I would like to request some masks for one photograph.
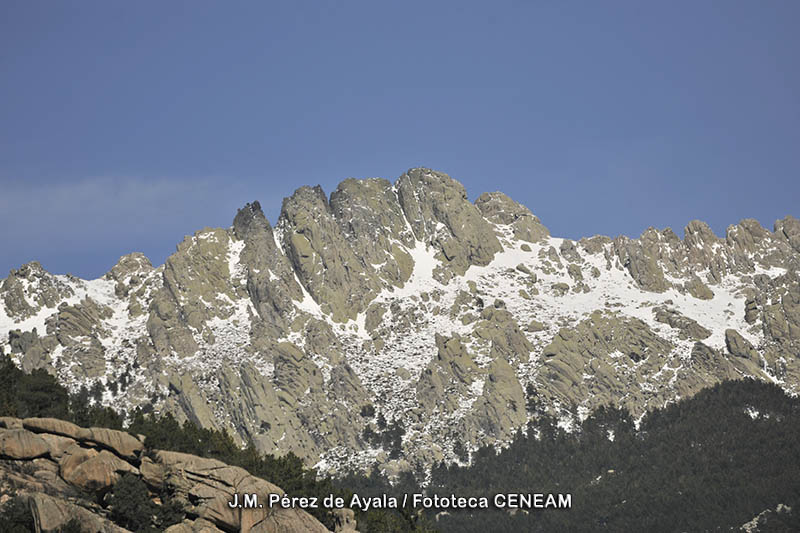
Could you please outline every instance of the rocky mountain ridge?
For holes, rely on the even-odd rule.
[[[95,387],[99,401],[126,410],[144,406],[215,429],[224,429],[270,453],[294,452],[325,472],[380,464],[390,475],[405,470],[424,472],[434,461],[467,461],[459,450],[490,444],[501,446],[532,417],[549,411],[567,428],[596,406],[616,403],[636,416],[727,378],[747,376],[773,381],[794,394],[800,381],[800,221],[788,215],[769,231],[753,220],[742,220],[719,239],[702,221],[689,222],[682,240],[670,229],[648,229],[637,239],[597,236],[574,241],[552,237],[534,213],[501,193],[484,193],[472,204],[461,184],[441,172],[417,168],[392,183],[384,179],[344,180],[328,198],[320,187],[302,187],[285,200],[274,228],[265,218],[257,201],[239,210],[230,229],[204,229],[185,239],[163,265],[154,268],[143,254],[126,255],[102,278],[90,281],[47,273],[37,262],[25,265],[0,282],[0,345],[23,369],[45,368],[72,389]]]

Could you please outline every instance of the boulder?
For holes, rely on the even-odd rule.
[[[77,440],[85,440],[89,435],[89,430],[63,420],[52,418],[27,418],[22,421],[23,428],[36,433],[47,433],[64,436]]]
[[[71,519],[76,519],[80,524],[83,531],[95,533],[129,533],[129,531],[114,524],[108,520],[84,508],[59,498],[44,494],[32,494],[27,497],[32,514],[36,532],[59,532]]]
[[[727,329],[725,332],[725,338],[726,346],[730,354],[738,357],[747,358],[755,362],[759,362],[760,358],[758,352],[750,342],[743,337],[735,329]]]
[[[241,468],[227,465],[219,461],[177,452],[156,451],[156,462],[165,469],[165,482],[170,489],[184,495],[186,500],[194,503],[191,513],[225,531],[276,532],[290,533],[295,532],[313,531],[325,532],[325,528],[311,516],[299,509],[269,509],[267,505],[259,509],[254,509],[243,512],[238,509],[232,509],[229,504],[235,494],[255,493],[263,503],[271,493],[283,495],[283,490],[269,482],[253,476]]]
[[[6,430],[0,430],[0,457],[15,459],[31,459],[48,454],[50,448],[46,442],[36,434],[23,429],[10,429]]]
[[[671,327],[680,331],[682,338],[686,338],[694,340],[703,340],[711,336],[712,332],[702,326],[694,320],[681,314],[681,313],[674,309],[663,307],[657,307],[653,309],[656,321],[667,324]]]
[[[0,417],[0,428],[11,429],[21,429],[23,428],[21,420],[17,418],[11,417]]]
[[[568,239],[564,239],[559,247],[561,255],[566,260],[571,263],[579,263],[583,261],[583,260],[575,245],[574,241]],[[576,272],[580,273],[580,268],[578,268]]]
[[[158,490],[162,489],[164,485],[165,469],[163,465],[153,461],[148,457],[144,457],[141,462],[139,469],[143,480],[146,484],[154,489]]]
[[[45,441],[48,447],[48,453],[51,458],[55,460],[59,460],[67,450],[73,446],[76,442],[75,440],[68,437],[46,433],[41,433],[37,435]]]
[[[138,469],[106,450],[101,450],[99,453],[93,450],[87,450],[87,453],[70,455],[71,459],[66,460],[62,466],[61,473],[64,480],[82,490],[93,492],[104,492],[110,489],[120,478],[122,474],[127,473],[139,474]]]
[[[128,433],[116,430],[103,428],[90,428],[89,433],[86,439],[96,443],[102,447],[106,448],[121,457],[130,460],[136,460],[144,449],[144,445],[139,439]]]
[[[693,275],[690,280],[684,283],[684,287],[693,297],[703,300],[709,300],[713,298],[714,294],[708,286],[702,282],[698,276]]]
[[[526,331],[533,333],[542,331],[548,328],[541,322],[534,319],[532,319],[526,328]]]
[[[758,317],[759,313],[758,305],[755,299],[751,297],[745,300],[745,321],[749,324],[754,324]]]

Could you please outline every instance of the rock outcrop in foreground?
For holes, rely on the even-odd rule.
[[[72,519],[76,519],[87,532],[122,533],[126,531],[109,520],[109,509],[98,503],[106,501],[108,493],[124,474],[132,474],[143,480],[154,496],[167,490],[185,506],[189,518],[165,530],[171,533],[205,532],[323,533],[329,530],[303,510],[264,507],[260,509],[231,509],[228,504],[235,494],[254,493],[264,502],[270,493],[283,495],[281,488],[249,474],[246,470],[214,460],[177,452],[155,451],[145,454],[144,443],[138,438],[125,432],[101,428],[82,428],[62,420],[47,418],[20,419],[5,417],[0,419],[0,504],[4,503],[12,492],[22,496],[27,502],[38,532],[56,532]]]
[[[124,411],[145,405],[208,428],[222,429],[270,454],[293,452],[327,474],[379,464],[386,473],[423,472],[437,461],[458,462],[482,445],[501,446],[542,410],[556,417],[566,429],[599,405],[618,404],[638,419],[649,409],[686,397],[721,380],[749,376],[778,383],[786,391],[797,392],[800,379],[800,221],[790,216],[776,222],[771,232],[754,220],[743,220],[718,238],[702,221],[689,221],[682,239],[670,229],[648,229],[638,238],[596,236],[575,241],[554,237],[529,209],[499,192],[484,193],[471,203],[463,186],[445,174],[418,167],[391,181],[345,179],[329,197],[318,187],[301,187],[285,201],[274,228],[255,201],[239,210],[230,228],[207,228],[185,238],[163,265],[155,267],[140,253],[125,256],[102,278],[90,281],[47,273],[37,262],[25,265],[0,282],[0,345],[22,369],[45,368],[71,389],[94,388],[101,403]]]

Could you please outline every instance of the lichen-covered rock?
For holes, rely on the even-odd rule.
[[[706,223],[695,219],[686,226],[685,231],[684,243],[689,264],[700,268],[709,270],[709,275],[718,283],[722,276],[728,271],[727,254],[721,253],[724,249],[720,247],[722,240],[717,237]]]
[[[474,375],[477,371],[477,367],[469,355],[460,336],[456,334],[448,338],[437,334],[435,338],[437,350],[437,356],[422,373],[416,388],[416,393],[420,403],[423,408],[432,410],[436,406],[447,412],[455,410],[458,406],[456,394],[445,394],[445,390],[452,387],[461,394],[465,394],[467,386],[473,381]]]
[[[695,275],[690,278],[690,280],[684,283],[684,287],[690,294],[696,298],[704,300],[709,300],[713,298],[714,294],[708,286],[704,284],[700,278]]]
[[[75,337],[106,337],[108,333],[100,328],[101,321],[112,317],[112,312],[109,307],[100,305],[89,297],[75,305],[64,305],[60,307],[55,321],[50,325],[60,344],[68,346]]]
[[[561,256],[565,258],[569,263],[579,263],[583,261],[582,257],[580,255],[574,242],[568,239],[564,239],[561,244],[559,248]]]
[[[472,335],[478,338],[491,343],[491,355],[493,359],[501,357],[507,360],[517,360],[526,362],[533,347],[523,333],[510,312],[501,308],[488,307],[481,312],[481,320],[475,324]]]
[[[535,319],[530,322],[526,328],[526,331],[533,333],[539,332],[545,330],[546,328],[545,324]]]
[[[54,349],[57,344],[57,340],[52,336],[40,337],[37,328],[34,328],[30,331],[12,330],[8,332],[8,340],[11,353],[16,353],[21,355],[20,365],[25,372],[30,372],[37,369],[43,369],[52,373],[52,359],[51,355]]]
[[[231,256],[232,248],[231,236],[227,230],[206,228],[185,239],[178,247],[177,251],[166,260],[163,272],[163,287],[154,293],[147,322],[147,329],[156,351],[162,356],[174,353],[183,357],[194,355],[198,351],[200,340],[213,345],[213,336],[207,322],[214,318],[229,319],[237,309],[232,303],[247,296],[246,286],[231,271],[231,266],[238,258]]]
[[[167,288],[157,291],[150,304],[147,325],[147,329],[153,346],[156,352],[163,356],[173,353],[188,355],[196,353],[198,345],[187,325],[182,322],[183,315],[178,305]]]
[[[750,342],[743,337],[735,329],[727,329],[725,332],[725,338],[726,346],[730,354],[739,357],[749,358],[755,362],[758,362],[760,358],[757,351]]]
[[[606,236],[597,235],[589,238],[582,238],[578,243],[586,252],[593,255],[605,252],[606,246],[612,243],[612,240]]]
[[[504,440],[511,436],[515,429],[523,425],[527,418],[525,407],[525,395],[513,369],[505,359],[499,358],[493,361],[487,371],[487,375],[482,394],[478,399],[468,420],[487,435],[491,435],[494,440]]]
[[[568,293],[570,288],[568,284],[561,282],[552,284],[551,288],[555,296],[563,296]]]
[[[797,273],[793,271],[771,280],[766,288],[770,297],[763,307],[762,318],[764,336],[779,350],[800,357],[800,278]]]
[[[774,228],[774,232],[778,238],[788,243],[795,252],[800,252],[800,220],[790,215],[776,222]]]
[[[679,330],[681,334],[681,338],[687,338],[698,341],[703,340],[711,336],[712,332],[699,324],[694,320],[683,315],[674,309],[659,307],[653,309],[656,321],[667,324],[671,327]]]
[[[477,207],[468,201],[464,186],[445,174],[427,169],[411,169],[397,180],[396,187],[400,203],[417,240],[432,244],[440,251],[443,262],[455,275],[463,275],[469,266],[474,265],[482,266],[488,264],[501,247],[492,227],[482,215]]]
[[[579,265],[575,263],[570,263],[567,268],[567,272],[570,278],[577,282],[583,281],[583,275],[581,269]]]
[[[175,415],[178,420],[182,422],[188,420],[199,426],[216,429],[220,429],[219,424],[209,404],[208,397],[190,375],[171,371],[162,377],[167,383],[169,394],[164,403],[164,408]]]
[[[745,314],[744,318],[747,323],[752,324],[755,322],[759,315],[758,305],[754,298],[750,297],[745,302]]]
[[[414,248],[414,236],[407,223],[395,189],[387,179],[377,179],[357,180],[352,178],[343,181],[331,195],[330,206],[333,214],[342,229],[348,243],[357,257],[371,267],[377,270],[378,275],[385,281],[394,286],[403,286],[410,276],[413,269],[413,260],[404,248]]]
[[[501,192],[482,193],[477,199],[475,204],[485,218],[494,224],[510,226],[515,239],[530,242],[537,242],[549,236],[549,231],[533,213],[526,207],[516,202]]]
[[[646,232],[643,236],[642,242],[630,240],[624,237],[619,237],[614,240],[614,246],[621,263],[629,272],[631,276],[642,289],[653,292],[664,292],[667,288],[667,283],[663,271],[658,265],[657,258],[652,251],[656,247],[654,242],[644,240],[645,235],[652,235]]]
[[[222,369],[220,373],[220,382],[225,392],[223,398],[224,404],[236,406],[231,412],[231,424],[245,433],[262,449],[271,453],[283,454],[292,452],[304,457],[314,457],[319,453],[315,443],[307,433],[302,431],[303,425],[298,415],[297,402],[294,396],[285,391],[281,391],[271,382],[264,379],[257,370],[249,365],[243,365],[236,369]]]
[[[693,362],[704,364],[708,364],[712,363],[716,360],[721,359],[720,355],[717,351],[703,343],[698,341],[694,345],[691,352],[691,358]]]
[[[5,306],[6,312],[10,317],[16,320],[23,320],[31,317],[39,312],[44,308],[55,308],[59,302],[73,295],[74,291],[68,284],[44,270],[39,262],[34,261],[20,267],[19,269],[11,271],[0,287],[0,295]]]
[[[382,319],[387,310],[385,305],[380,304],[373,304],[367,309],[365,320],[365,328],[369,331],[373,331],[379,327]]]
[[[641,320],[596,312],[573,328],[563,328],[543,351],[545,358],[545,370],[539,374],[536,386],[542,396],[557,399],[563,404],[576,406],[587,399],[590,405],[601,405],[624,400],[631,406],[646,402],[630,400],[630,394],[641,394],[641,390],[631,393],[630,384],[641,380],[643,374],[653,373],[664,365],[673,347],[671,343],[659,337]],[[583,378],[592,375],[591,379]]]
[[[295,302],[301,302],[304,297],[302,289],[296,278],[292,264],[280,248],[272,227],[264,215],[259,202],[253,202],[238,210],[233,225],[233,233],[235,238],[244,245],[239,254],[238,263],[245,271],[247,293],[262,320],[262,329],[257,330],[259,335],[274,338],[284,335],[288,327],[287,321],[295,311]]]
[[[274,379],[278,393],[278,399],[293,408],[301,398],[312,388],[317,389],[321,388],[323,380],[321,373],[316,365],[300,350],[295,346],[289,343],[282,343],[276,346]]]
[[[111,270],[107,273],[105,277],[115,282],[115,296],[122,298],[130,297],[132,299],[137,299],[137,292],[146,281],[149,276],[153,273],[154,269],[149,259],[143,254],[139,252],[135,252],[121,257]],[[141,303],[137,301],[138,306],[137,309],[141,311]]]
[[[352,319],[363,310],[379,289],[380,285],[373,269],[366,265],[365,258],[359,257],[354,253],[321,188],[300,187],[290,198],[284,200],[278,225],[282,236],[283,246],[300,280],[317,303],[337,321]]]

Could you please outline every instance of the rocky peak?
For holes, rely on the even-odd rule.
[[[489,263],[497,252],[502,249],[492,226],[482,215],[476,206],[469,202],[464,186],[444,173],[422,168],[410,170],[398,179],[395,185],[400,203],[417,240],[431,244],[441,252],[441,258],[451,272],[462,276],[471,265],[483,266]]]
[[[372,298],[379,287],[373,270],[365,264],[364,259],[356,255],[348,242],[345,234],[335,216],[321,187],[300,187],[292,196],[284,200],[278,224],[281,235],[283,247],[301,282],[316,302],[338,322],[354,319]]]
[[[238,209],[233,222],[233,227],[234,235],[240,240],[246,240],[251,236],[266,232],[271,233],[271,227],[269,222],[266,218],[258,201],[246,204],[243,208]]]
[[[395,185],[398,193],[398,198],[417,240],[425,242],[437,233],[436,222],[445,222],[448,217],[448,208],[462,207],[468,203],[466,191],[461,184],[446,174],[423,168],[413,168],[398,178]]]
[[[350,178],[342,182],[331,195],[330,204],[334,215],[355,254],[365,262],[365,266],[377,270],[378,274],[384,281],[393,286],[402,286],[411,275],[412,261],[407,251],[414,247],[414,235],[409,229],[395,189],[389,181],[384,179],[376,179],[358,180]]]
[[[135,273],[148,273],[154,269],[149,259],[142,252],[135,252],[121,257],[107,275],[116,281],[122,281],[125,277]]]
[[[69,285],[46,271],[38,261],[32,261],[15,270],[11,270],[8,277],[4,280],[0,289],[8,315],[17,320],[23,320],[34,316],[43,308],[55,308],[60,300],[72,296],[73,292]]]
[[[684,239],[688,245],[703,245],[719,241],[719,239],[713,232],[706,222],[698,220],[691,220],[684,229],[685,234]]]
[[[298,284],[291,264],[277,244],[273,229],[264,215],[259,202],[255,201],[239,209],[233,223],[233,233],[235,238],[243,242],[244,246],[239,252],[238,257],[231,257],[232,262],[245,272],[247,290],[251,300],[272,336],[278,337],[286,329],[285,318],[291,315],[293,309],[292,300],[302,300],[302,290]]]
[[[527,207],[514,201],[506,195],[500,192],[482,193],[477,199],[475,205],[486,219],[495,224],[511,226],[514,238],[530,242],[537,242],[550,235],[549,231]]]
[[[135,252],[127,255],[122,256],[119,260],[105,276],[105,278],[115,281],[115,294],[119,297],[126,297],[137,291],[152,273],[154,269],[149,259],[143,254],[139,252]]]

